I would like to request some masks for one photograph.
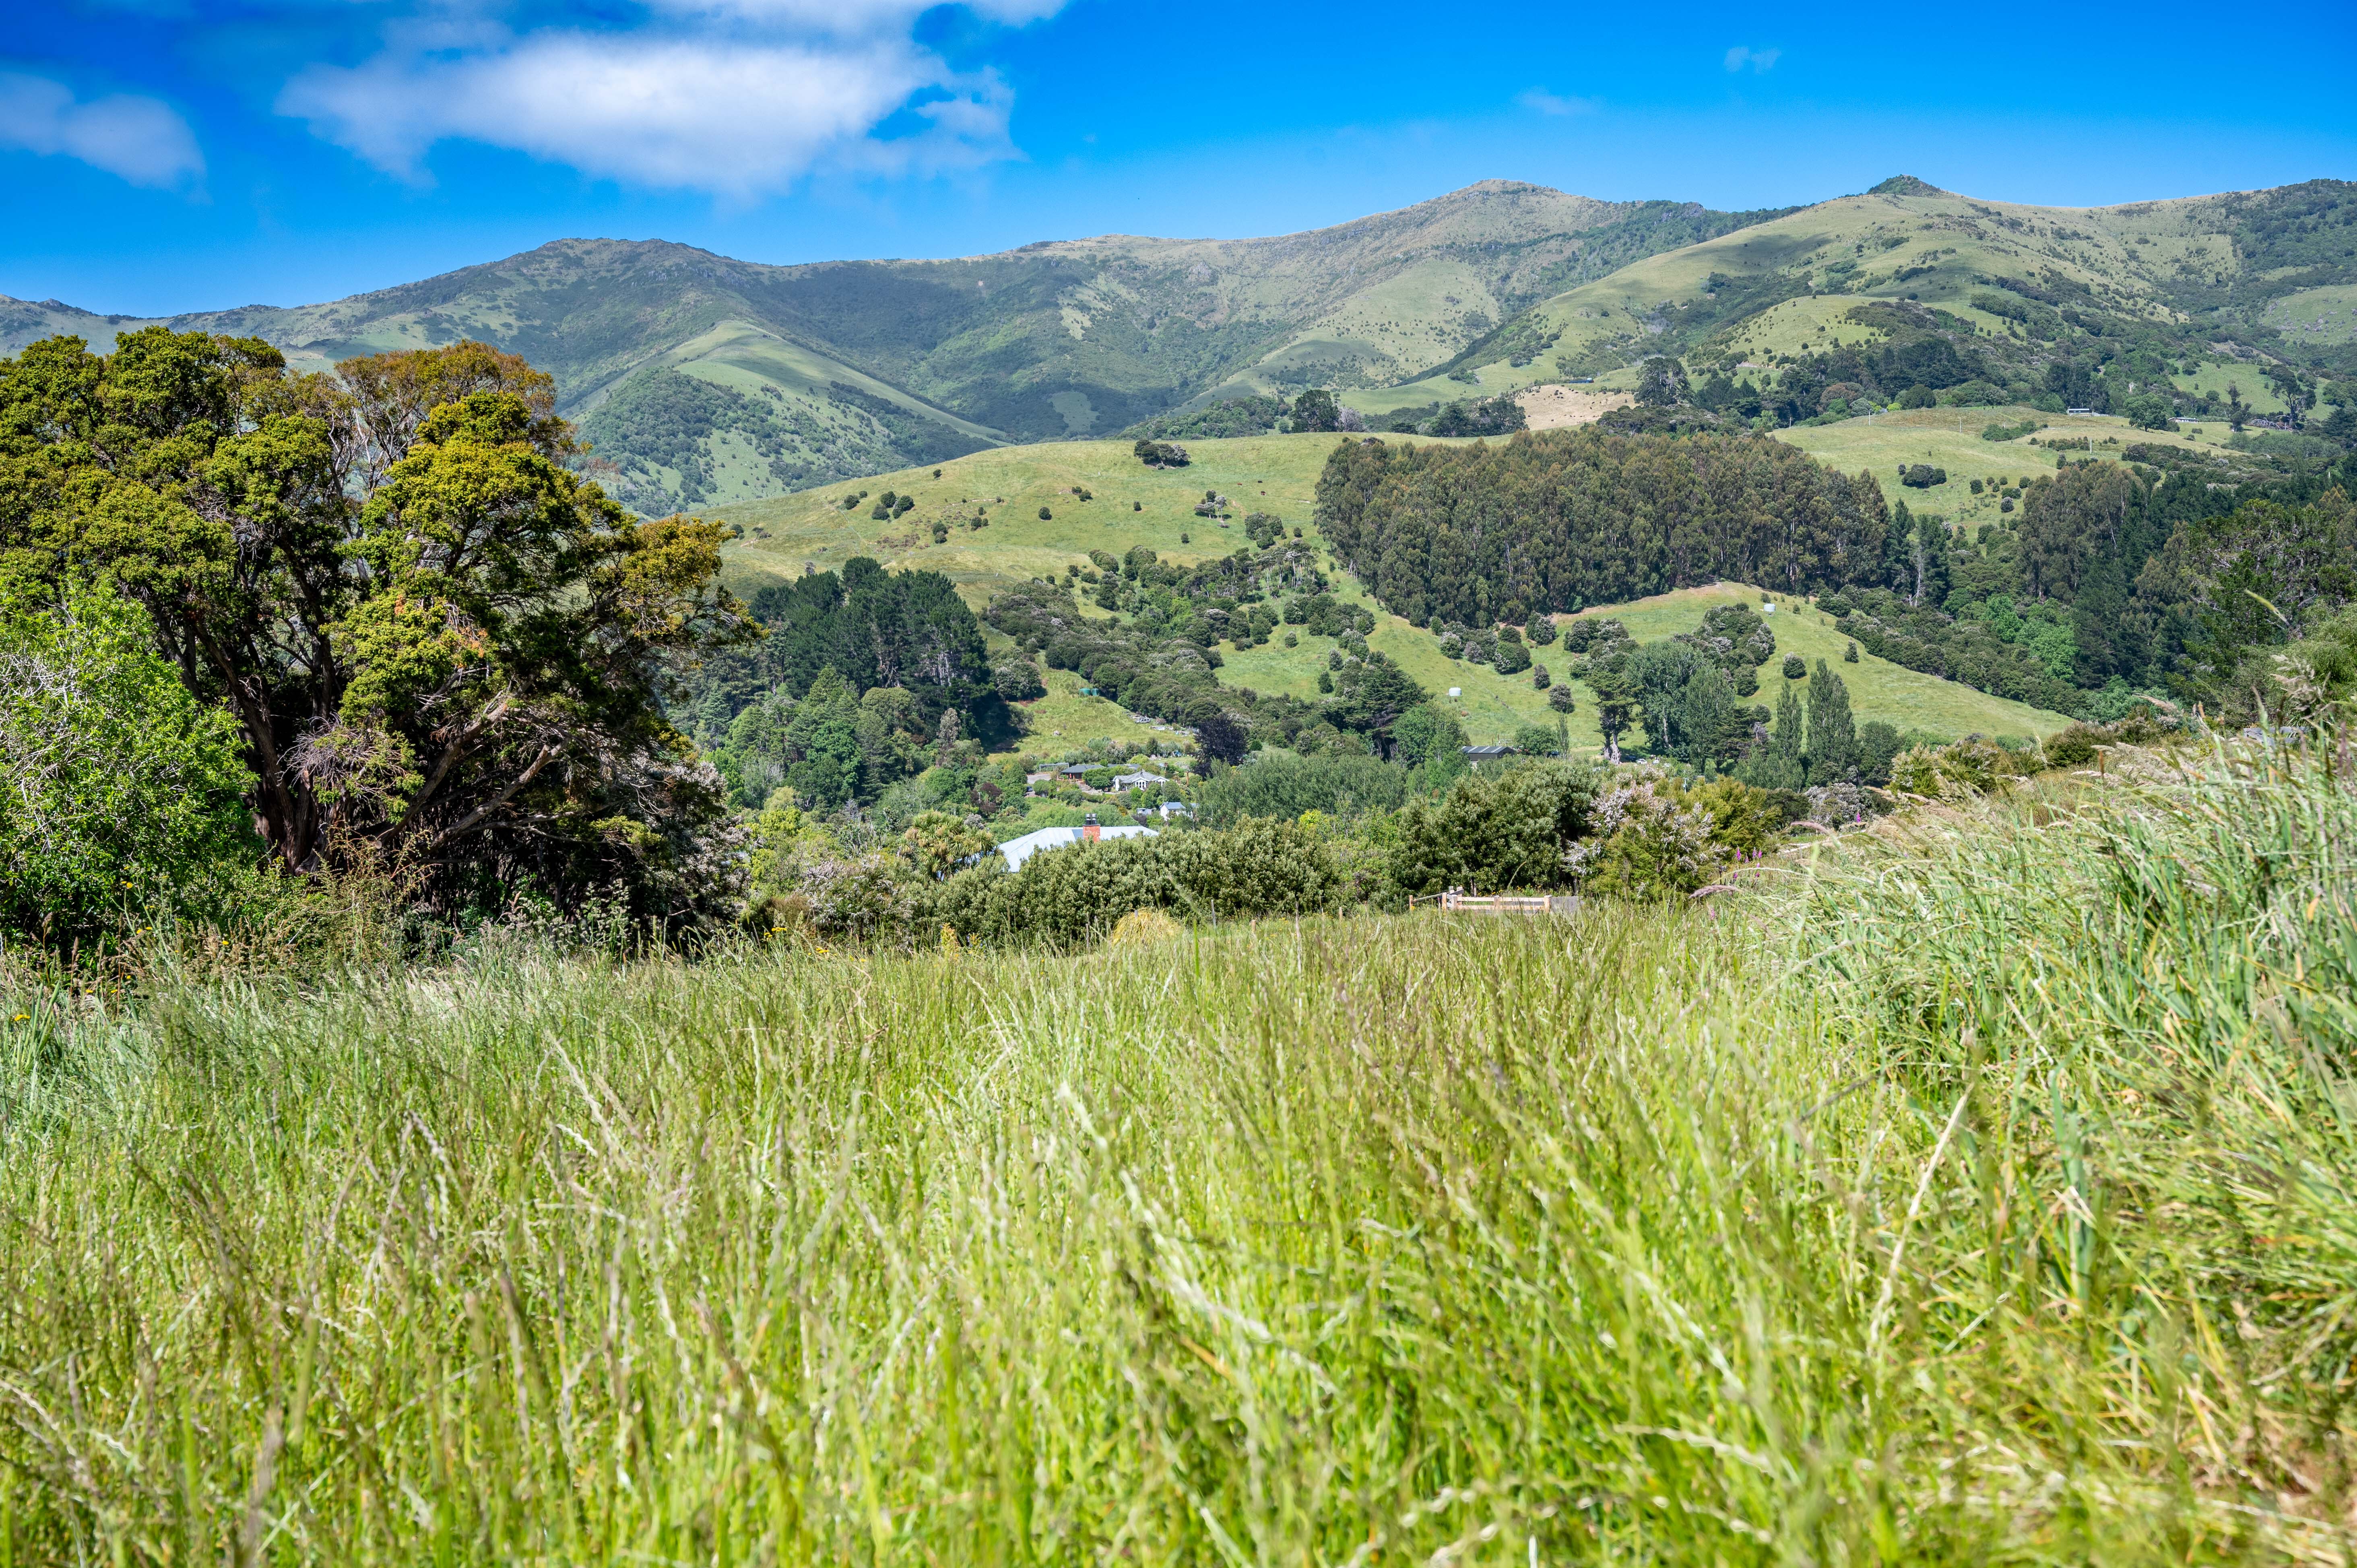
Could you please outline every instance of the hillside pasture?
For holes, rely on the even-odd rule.
[[[1190,467],[1154,471],[1138,463],[1126,442],[1076,442],[992,448],[931,468],[903,470],[710,512],[746,532],[726,554],[726,579],[741,594],[865,553],[893,568],[942,571],[978,610],[997,588],[1037,575],[1061,575],[1096,549],[1119,557],[1139,543],[1184,564],[1247,546],[1240,529],[1192,515],[1206,489],[1230,495],[1238,512],[1266,510],[1317,540],[1311,519],[1317,478],[1339,436],[1304,434],[1189,442]],[[1523,725],[1555,727],[1558,716],[1527,672],[1501,677],[1491,666],[1447,659],[1435,637],[1376,606],[1350,574],[1329,568],[1337,598],[1366,607],[1377,622],[1368,642],[1437,697],[1457,687],[1454,710],[1475,743],[1504,743]],[[1996,475],[2008,457],[2023,472],[2036,472],[2038,451],[1979,442],[1977,432],[1997,411],[1964,411],[1971,435],[1958,445],[1948,411],[1888,417],[1916,422],[1867,430],[1865,421],[1784,433],[1822,459],[1849,470],[1868,466],[1898,494],[1891,472],[1900,461],[1943,463],[1953,476],[1924,505],[1933,511],[1960,507],[1970,471]],[[2048,734],[2066,720],[1867,657],[1840,671],[1851,684],[1857,718],[1949,734]],[[1030,750],[1148,735],[1114,703],[1079,694],[1077,675],[1046,671],[1050,695],[1024,705]],[[1317,678],[1340,643],[1291,626],[1297,647],[1222,648],[1223,684],[1315,701]],[[1743,599],[1751,589],[1701,588],[1584,613],[1624,616],[1641,640],[1693,630],[1709,605]],[[1780,649],[1839,660],[1846,640],[1797,618],[1778,625]],[[1592,694],[1580,685],[1567,727],[1576,752],[1599,749]],[[888,524],[869,518],[873,498],[888,490],[917,496],[919,507]],[[1532,651],[1560,680],[1570,661],[1558,646]],[[963,525],[979,499],[992,521],[980,531]],[[953,521],[946,544],[934,544],[930,528],[935,516]],[[841,499],[865,489],[872,499],[846,510]],[[2066,422],[2116,433],[2120,422]],[[1837,438],[1855,428],[1868,438]]]
[[[1842,661],[1848,641],[1808,600],[1738,585],[1724,584],[1672,592],[1623,605],[1586,609],[1576,618],[1617,618],[1641,643],[1695,630],[1706,610],[1722,604],[1777,604],[1777,612],[1766,618],[1776,638],[1776,656],[1760,670],[1760,691],[1744,702],[1773,709],[1783,678],[1778,669],[1782,656],[1798,652],[1812,668],[1822,659],[1847,685],[1857,723],[1886,722],[1902,730],[1917,727],[1954,740],[1971,735],[2042,737],[2069,725],[2068,717],[1979,692],[1963,684],[1904,668],[1863,651],[1856,664]],[[1583,708],[1590,706],[1583,686]]]

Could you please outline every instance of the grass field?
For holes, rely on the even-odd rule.
[[[2121,448],[2133,443],[2166,441],[2189,446],[2219,445],[2228,433],[2222,420],[2211,424],[2196,441],[2133,429],[2119,416],[2050,414],[2022,407],[1891,411],[1827,425],[1803,426],[1778,432],[1778,437],[1845,472],[1870,471],[1880,481],[1887,498],[1906,499],[1913,510],[1934,511],[1967,527],[2001,521],[1997,494],[1971,495],[1971,478],[2015,480],[2054,473],[2058,454],[2028,445],[2031,435],[1996,444],[1980,439],[1989,424],[2015,425],[2032,420],[2046,427],[2033,434],[2039,441],[2087,436],[2091,450],[2069,454],[2073,463],[2088,456],[2116,458]],[[1900,467],[1925,463],[1947,470],[1948,483],[1924,491],[1901,489],[1896,479]]]
[[[894,567],[935,569],[951,575],[978,609],[995,588],[1038,575],[1059,575],[1094,548],[1118,555],[1143,542],[1168,559],[1189,563],[1243,546],[1241,531],[1191,514],[1207,489],[1231,496],[1239,510],[1267,510],[1315,540],[1311,521],[1317,477],[1337,437],[1300,435],[1188,443],[1193,464],[1183,470],[1147,470],[1121,442],[1080,442],[994,448],[931,468],[908,470],[711,512],[746,531],[727,556],[727,578],[740,592],[866,553]],[[1367,607],[1378,623],[1368,641],[1436,694],[1458,687],[1458,713],[1476,743],[1510,741],[1517,726],[1557,720],[1527,674],[1502,678],[1487,666],[1446,660],[1435,637],[1377,607],[1348,574],[1334,572],[1338,597]],[[1957,736],[1971,733],[2045,735],[2066,720],[1865,656],[1858,666],[1841,665],[1860,723],[1877,719]],[[1867,430],[1863,422],[1789,433],[1816,440],[1820,456],[1847,469],[1868,465],[1886,476],[1902,461],[1943,462],[1954,478],[1936,495],[1939,507],[1964,499],[1968,474],[1934,420]],[[1027,705],[1027,749],[1081,746],[1098,738],[1142,739],[1148,732],[1111,702],[1079,695],[1077,675],[1048,671],[1049,696]],[[1223,683],[1310,699],[1335,642],[1294,629],[1299,645],[1223,650]],[[1733,585],[1587,612],[1620,615],[1645,639],[1692,630],[1707,605],[1749,593]],[[1838,660],[1846,643],[1812,616],[1778,624],[1780,650]],[[871,521],[867,503],[845,511],[839,499],[860,490],[914,494],[920,506],[893,523]],[[2039,454],[1978,441],[1988,411],[1971,411],[1965,456],[1995,475],[2000,453],[2018,458]],[[1601,746],[1585,688],[1568,725],[1576,749]],[[981,531],[955,527],[943,545],[932,542],[931,519],[969,517],[978,499],[993,521]],[[2116,433],[2120,422],[2056,421],[2062,425]],[[1559,677],[1567,664],[1560,650],[1536,652]],[[1867,440],[1844,439],[1854,425]]]
[[[1567,919],[1325,918],[1210,930],[1085,954],[740,952],[626,965],[492,943],[441,971],[356,969],[316,983],[164,977],[105,1003],[12,983],[0,1062],[0,1562],[15,1564],[738,1563],[2340,1563],[2351,1552],[2357,1146],[2348,1106],[2357,800],[2321,767],[2217,766],[2199,777],[2124,752],[2101,791],[2064,779],[2018,804],[1901,821],[1781,860],[1747,893],[1689,909],[1597,906]]]

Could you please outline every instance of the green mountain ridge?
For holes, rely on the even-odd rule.
[[[2281,188],[2087,209],[2047,208],[1969,198],[1900,175],[1860,195],[1835,199],[1642,259],[1534,304],[1435,372],[1364,401],[1370,413],[1478,392],[1486,396],[1570,377],[1612,376],[1659,352],[1732,373],[1936,334],[1975,349],[1993,380],[2036,382],[2054,362],[2078,360],[2094,375],[2118,360],[2125,381],[2207,391],[2208,368],[2246,366],[2244,392],[2257,392],[2271,366],[2304,380],[2357,374],[2357,333],[2342,325],[2357,272],[2357,183],[2319,179]]]
[[[2238,371],[2255,407],[2267,364],[2357,373],[2357,329],[2346,325],[2357,274],[2357,186],[2334,181],[2093,209],[2050,209],[1975,199],[1900,175],[1867,192],[1801,208],[1733,214],[1666,200],[1609,203],[1517,181],[1488,180],[1410,207],[1297,234],[1237,240],[1094,236],[976,257],[764,265],[666,241],[561,240],[506,259],[329,303],[188,313],[165,325],[268,338],[298,367],[474,337],[522,354],[556,377],[561,410],[580,423],[608,487],[643,512],[736,504],[847,478],[934,464],[996,444],[1102,436],[1159,415],[1325,386],[1371,415],[1588,376],[1628,381],[1644,356],[1666,350],[1729,372],[1802,360],[1835,346],[1912,348],[1929,334],[1964,347],[1998,386],[2034,387],[2054,361],[2081,361],[2074,399],[2115,360],[2129,382],[2220,392]],[[0,354],[59,332],[101,347],[150,321],[0,297]]]
[[[173,317],[167,326],[267,338],[298,366],[324,366],[350,354],[430,346],[472,336],[523,355],[556,377],[562,410],[583,424],[616,491],[643,510],[736,501],[945,457],[996,443],[1103,435],[1172,409],[1254,392],[1382,386],[1447,361],[1534,301],[1639,258],[1770,217],[1713,212],[1689,202],[1602,202],[1520,182],[1487,181],[1411,207],[1303,233],[1239,241],[1113,237],[1039,242],[995,255],[933,261],[840,261],[780,267],[737,261],[666,241],[562,240],[510,258],[329,303],[288,308],[258,306]],[[106,346],[148,320],[0,298],[0,353],[61,331]]]

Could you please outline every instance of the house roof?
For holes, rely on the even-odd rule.
[[[1460,748],[1461,753],[1468,760],[1476,761],[1500,758],[1515,753],[1516,747],[1505,745],[1469,746]]]
[[[1017,870],[1034,854],[1082,842],[1085,829],[1076,826],[1061,826],[1042,829],[1006,842],[997,846],[1010,871]],[[1135,825],[1103,826],[1099,831],[1100,839],[1110,839],[1157,835],[1155,830]]]

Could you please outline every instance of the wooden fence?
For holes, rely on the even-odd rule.
[[[1472,896],[1452,889],[1437,895],[1411,897],[1411,908],[1419,903],[1435,905],[1444,912],[1483,915],[1538,916],[1572,914],[1581,903],[1578,896]]]

